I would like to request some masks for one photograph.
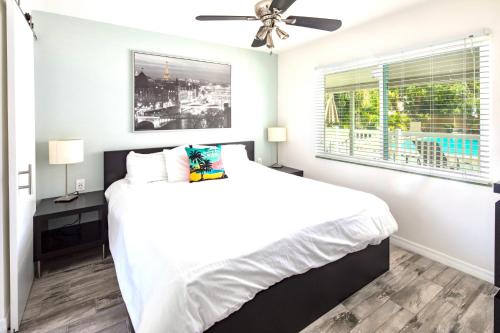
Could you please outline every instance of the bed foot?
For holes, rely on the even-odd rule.
[[[387,238],[378,245],[370,246],[363,250],[348,255],[336,261],[319,268],[312,269],[306,273],[293,276],[283,280],[270,288],[260,292],[250,301],[246,303],[237,311],[208,329],[205,333],[255,333],[279,333],[298,332],[323,315],[354,293],[384,273],[389,270],[389,239]],[[259,318],[258,322],[255,318]]]

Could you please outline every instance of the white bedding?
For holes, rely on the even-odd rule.
[[[181,182],[177,183],[159,182],[132,186],[125,180],[116,181],[106,192],[109,203],[109,227],[110,247],[115,263],[120,288],[136,333],[162,332],[177,333],[202,332],[237,310],[260,291],[269,287],[285,278],[334,261],[349,253],[360,250],[371,244],[377,244],[397,230],[397,225],[386,204],[373,195],[282,173],[249,161],[230,174],[228,179],[191,183]]]

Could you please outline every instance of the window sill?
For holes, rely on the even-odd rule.
[[[314,156],[317,158],[331,160],[348,163],[391,170],[407,173],[436,178],[461,182],[471,184],[485,186],[491,186],[493,181],[477,176],[471,175],[463,176],[450,174],[450,173],[434,169],[426,170],[422,170],[422,168],[405,165],[389,163],[390,162],[361,160],[361,159],[344,156],[325,154],[318,153]]]

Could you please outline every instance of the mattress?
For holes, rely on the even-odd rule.
[[[161,182],[131,185],[125,179],[113,183],[106,192],[109,205],[108,219],[110,248],[115,264],[119,285],[133,325],[137,333],[162,332],[177,333],[202,332],[237,310],[259,292],[286,278],[332,262],[348,254],[379,243],[397,230],[397,225],[386,204],[374,195],[283,173],[248,161],[229,174],[229,178],[195,183],[180,182],[176,183]]]

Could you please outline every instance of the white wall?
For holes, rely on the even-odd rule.
[[[6,332],[7,324],[9,315],[9,261],[8,257],[9,249],[9,241],[8,227],[9,223],[8,216],[8,192],[7,147],[7,86],[6,63],[6,19],[5,15],[6,9],[4,1],[0,1],[0,71],[1,75],[0,80],[0,107],[1,111],[0,120],[0,154],[1,158],[0,167],[0,252],[0,333]]]
[[[478,276],[492,281],[494,265],[494,203],[500,196],[494,195],[490,187],[433,178],[401,172],[314,158],[313,106],[314,68],[318,66],[366,59],[461,38],[486,28],[490,28],[493,46],[492,68],[492,86],[498,87],[500,81],[500,58],[500,0],[440,0],[427,2],[348,30],[340,30],[323,39],[280,54],[278,61],[278,123],[289,128],[289,142],[280,146],[280,157],[283,164],[305,169],[305,176],[373,193],[388,202],[400,228],[396,236],[414,243],[414,248],[424,251]],[[500,102],[500,93],[498,88],[492,94],[493,126],[493,181],[499,176]]]
[[[224,46],[173,36],[42,12],[34,12],[33,16],[38,40],[35,45],[36,140],[37,144],[37,198],[61,195],[64,191],[64,166],[48,165],[48,141],[52,139],[83,138],[85,145],[85,162],[69,166],[69,188],[74,190],[75,178],[86,178],[87,190],[103,189],[103,151],[132,148],[159,147],[188,143],[202,143],[256,140],[256,157],[261,157],[264,163],[272,163],[276,147],[267,143],[265,135],[266,127],[275,125],[277,114],[277,56],[261,52]],[[230,63],[232,67],[232,129],[221,129],[166,131],[132,133],[132,62],[131,49]]]

